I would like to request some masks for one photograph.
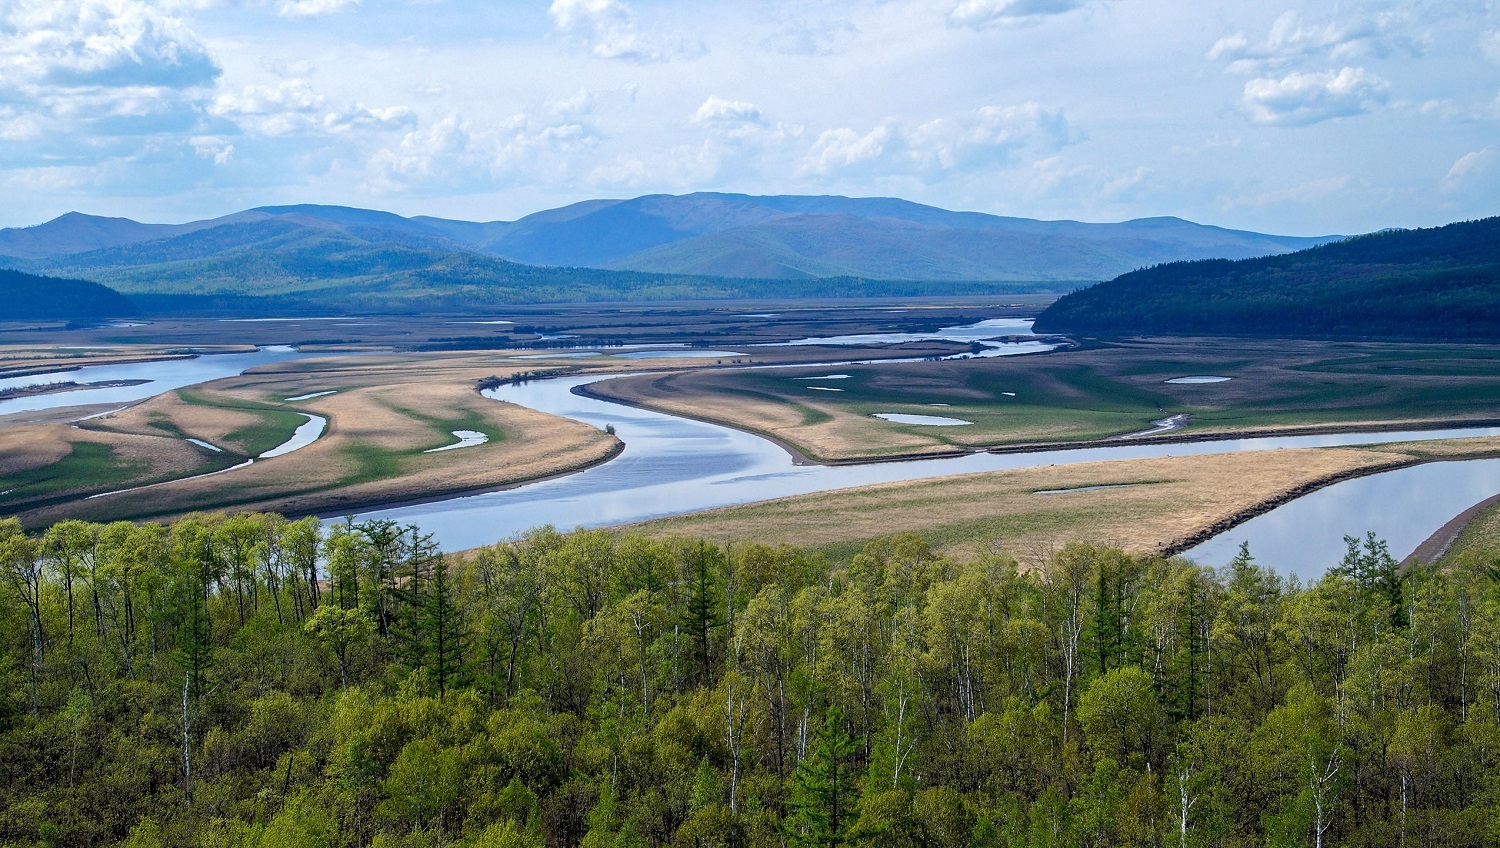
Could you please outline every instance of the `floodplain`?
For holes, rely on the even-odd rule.
[[[836,464],[906,457],[1143,441],[1182,441],[1254,434],[1418,428],[1494,422],[1500,409],[1500,357],[1487,347],[1467,345],[1199,339],[1056,340],[1056,351],[1019,356],[971,356],[980,346],[939,340],[841,345],[785,343],[863,334],[913,333],[1035,313],[1035,302],[923,302],[531,308],[500,315],[263,320],[181,320],[78,327],[35,325],[4,328],[0,368],[48,372],[38,380],[67,380],[62,368],[252,350],[258,345],[296,345],[300,356],[115,408],[70,406],[0,417],[0,510],[36,527],[73,516],[97,520],[163,518],[203,509],[254,509],[330,516],[519,485],[609,462],[623,447],[616,435],[594,426],[483,396],[483,387],[564,375],[622,375],[580,389],[594,397],[721,424],[771,438],[805,461]],[[1180,551],[1187,541],[1328,482],[1445,456],[1493,456],[1498,445],[1483,440],[1114,461],[896,483],[754,504],[650,522],[641,529],[663,535],[702,532],[707,520],[725,538],[795,541],[843,554],[889,532],[917,532],[942,549],[968,554],[1001,541],[1015,555],[1074,539],[1102,541],[1140,552]],[[267,457],[311,417],[328,422],[313,441],[285,455]],[[963,427],[904,422],[967,422]]]

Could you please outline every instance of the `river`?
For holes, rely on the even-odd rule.
[[[567,476],[499,491],[366,512],[355,519],[386,518],[419,526],[449,551],[488,544],[545,523],[564,529],[607,526],[768,499],[887,482],[924,479],[958,474],[1115,459],[1194,455],[1500,435],[1500,428],[1465,428],[1419,431],[1331,434],[1168,444],[1133,444],[1028,453],[988,454],[842,466],[795,465],[787,451],[762,438],[725,427],[574,395],[572,388],[611,377],[600,375],[539,381],[489,390],[487,396],[601,427],[612,425],[626,446],[622,454],[607,463]],[[1280,522],[1250,536],[1252,551],[1268,550],[1261,560],[1281,570],[1312,578],[1339,560],[1343,533],[1361,535],[1370,528],[1389,539],[1398,519],[1403,530],[1392,542],[1393,554],[1403,556],[1458,512],[1500,489],[1500,477],[1483,460],[1428,465],[1436,481],[1422,487],[1446,491],[1446,497],[1410,497],[1391,502],[1360,493],[1396,471],[1350,481],[1328,489],[1317,510],[1301,511],[1302,498],[1262,517]],[[1205,546],[1194,552],[1202,562],[1219,565],[1217,548]],[[1282,535],[1307,543],[1271,546],[1270,541]]]
[[[762,500],[894,481],[926,479],[957,474],[1093,461],[1500,435],[1500,427],[1249,439],[1173,444],[1130,444],[1028,453],[986,454],[845,466],[795,465],[787,451],[762,438],[725,427],[573,395],[572,388],[616,375],[535,381],[486,391],[485,395],[600,427],[613,426],[627,447],[617,459],[578,473],[507,490],[364,512],[355,518],[389,518],[418,525],[449,550],[485,545],[546,523],[562,528],[607,526]],[[1434,463],[1346,481],[1291,502],[1192,549],[1187,555],[1206,564],[1223,565],[1246,539],[1258,560],[1306,579],[1318,576],[1343,555],[1343,537],[1375,530],[1400,558],[1464,508],[1500,491],[1500,459]],[[277,345],[250,353],[201,356],[194,359],[86,367],[67,373],[0,380],[0,388],[64,379],[80,383],[148,379],[137,386],[78,390],[0,401],[0,415],[84,404],[126,404],[167,391],[241,373],[254,366],[311,356]],[[944,338],[968,341],[999,335],[1025,335],[1030,322],[1005,319],[925,334],[885,334],[800,340],[805,343],[844,344]],[[1033,343],[989,346],[989,355],[1029,352]],[[323,428],[310,421],[297,435],[305,440]]]
[[[69,381],[81,384],[115,381],[146,380],[141,384],[104,388],[81,388],[48,394],[17,397],[0,401],[0,415],[85,405],[106,404],[124,405],[149,398],[168,391],[240,374],[251,367],[313,356],[284,345],[261,347],[254,352],[202,355],[191,358],[111,365],[85,366],[69,371],[0,379],[0,389],[24,387],[39,384]]]

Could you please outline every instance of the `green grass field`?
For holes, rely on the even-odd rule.
[[[247,457],[255,457],[287,441],[299,426],[307,421],[302,414],[278,405],[217,396],[212,397],[199,392],[185,389],[178,391],[177,395],[183,402],[191,405],[230,409],[251,413],[259,419],[256,423],[232,431],[226,435],[224,440],[237,448]]]
[[[1500,419],[1500,353],[1480,346],[1190,340],[1151,340],[1032,356],[756,371],[714,370],[636,381],[622,399],[677,412],[687,412],[775,436],[818,458],[869,457],[924,450],[1105,439],[1149,428],[1156,419],[1185,414],[1191,417],[1182,435],[1313,427],[1368,427],[1416,422],[1457,422]],[[872,416],[889,412],[958,418],[971,425],[944,427],[886,422]],[[1187,376],[1229,376],[1224,383],[1171,384],[1166,380]],[[814,380],[833,371],[849,376],[844,380]]]
[[[45,500],[56,493],[81,490],[102,491],[128,483],[149,470],[146,463],[120,460],[109,445],[86,442],[74,442],[69,454],[59,462],[46,466],[0,477],[0,490],[33,500]]]

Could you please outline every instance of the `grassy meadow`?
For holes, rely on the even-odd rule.
[[[770,500],[639,523],[629,529],[655,537],[706,537],[721,542],[803,545],[837,560],[851,556],[871,542],[897,530],[918,535],[935,549],[960,559],[998,551],[1024,562],[1041,560],[1070,541],[1105,545],[1144,555],[1178,552],[1207,527],[1253,514],[1261,507],[1340,479],[1432,460],[1500,455],[1500,437],[1336,448],[1315,448],[1097,462],[1028,468],[886,484]],[[1500,510],[1489,519],[1496,527],[1485,538],[1500,539]]]
[[[839,379],[814,379],[836,373],[826,369],[690,372],[627,378],[589,387],[598,396],[710,420],[769,435],[820,461],[858,460],[905,454],[933,454],[980,448],[1095,441],[1146,430],[1165,416],[1189,415],[1188,425],[1171,438],[1310,429],[1348,429],[1494,420],[1500,407],[1500,360],[1492,349],[1474,346],[1151,339],[1041,355],[838,367]],[[963,426],[904,425],[872,417],[879,412],[949,417],[971,422]],[[1165,381],[1184,376],[1223,376],[1229,381],[1177,385]]]

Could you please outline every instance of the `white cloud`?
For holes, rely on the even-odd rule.
[[[918,127],[907,136],[909,155],[913,163],[923,168],[945,170],[1007,161],[1019,148],[1031,146],[1051,152],[1075,140],[1076,134],[1060,110],[1048,110],[1033,101],[1023,104],[1003,107],[990,105],[950,118],[939,118]]]
[[[852,21],[833,19],[810,22],[792,16],[784,20],[777,29],[760,41],[760,46],[765,50],[785,55],[804,56],[826,56],[834,54],[848,40],[858,35],[859,29]]]
[[[1481,52],[1492,63],[1500,64],[1500,29],[1482,33],[1479,37]]]
[[[1346,196],[1350,187],[1350,177],[1341,175],[1317,178],[1288,187],[1245,194],[1229,199],[1225,204],[1231,208],[1271,208],[1291,206],[1307,206]]]
[[[150,5],[134,0],[8,0],[0,14],[0,85],[12,89],[140,88],[188,89],[212,84],[221,73],[213,57],[180,19],[163,15]]]
[[[283,17],[294,18],[309,18],[326,16],[358,8],[362,0],[280,0],[277,4],[277,13]]]
[[[411,109],[403,107],[370,109],[358,104],[332,106],[303,79],[291,79],[274,86],[246,86],[240,94],[226,93],[218,95],[209,110],[215,115],[230,119],[251,132],[269,136],[343,134],[358,130],[396,130],[414,125],[417,117]]]
[[[200,158],[212,160],[215,165],[226,165],[232,158],[235,150],[233,145],[228,139],[218,136],[195,136],[188,139],[189,143],[195,152]]]
[[[1152,174],[1152,170],[1143,166],[1138,166],[1133,172],[1112,179],[1105,182],[1100,191],[1101,196],[1106,200],[1117,202],[1126,201],[1132,199],[1150,186],[1148,179]]]
[[[1389,86],[1384,79],[1361,68],[1346,67],[1340,70],[1311,73],[1295,72],[1280,78],[1259,78],[1248,81],[1244,87],[1242,103],[1254,122],[1267,125],[1298,126],[1309,125],[1336,118],[1363,114],[1387,101]]]
[[[1306,23],[1296,10],[1288,10],[1276,19],[1264,40],[1255,43],[1241,31],[1217,40],[1206,56],[1211,60],[1228,61],[1227,70],[1232,73],[1265,74],[1308,62],[1319,64],[1344,63],[1371,56],[1385,56],[1399,49],[1415,55],[1422,51],[1420,25],[1411,16],[1392,11],[1356,12],[1345,19],[1313,24]]]
[[[729,100],[712,94],[704,102],[697,111],[693,119],[694,124],[702,126],[718,125],[723,126],[763,125],[767,123],[760,110],[753,104],[742,101]]]
[[[1096,0],[961,0],[948,14],[947,19],[951,26],[978,28],[1063,14],[1082,8]]]
[[[883,156],[896,131],[890,123],[879,125],[865,134],[849,128],[830,129],[822,132],[803,161],[800,172],[821,175],[876,161]]]
[[[1467,196],[1485,195],[1492,204],[1497,191],[1500,187],[1500,148],[1488,146],[1467,154],[1455,161],[1441,182],[1441,189],[1445,194]]]
[[[703,52],[703,45],[688,42],[678,36],[643,32],[632,9],[620,0],[553,0],[548,13],[558,31],[584,40],[596,56],[606,59],[618,59],[642,63],[658,62],[681,56],[697,55]]]
[[[151,149],[181,145],[181,136],[200,130],[211,89],[221,74],[218,64],[184,22],[138,0],[11,0],[0,3],[0,117],[7,123],[6,140],[24,145],[7,151],[3,165],[85,163],[115,157],[143,156]]]
[[[723,164],[721,148],[710,138],[695,145],[681,145],[648,152],[644,154],[618,156],[590,169],[584,182],[597,192],[606,193],[667,190],[684,191],[699,190],[720,172]]]
[[[1060,110],[1049,110],[1034,102],[1008,106],[990,105],[951,116],[936,118],[911,128],[898,121],[887,121],[865,133],[845,127],[822,132],[800,167],[804,174],[825,174],[878,162],[889,172],[935,175],[989,168],[1005,164],[1024,148],[1048,154],[1078,139],[1078,135]]]
[[[388,192],[440,192],[475,193],[519,182],[555,179],[571,171],[571,160],[583,151],[593,148],[597,140],[593,132],[581,124],[540,121],[525,115],[517,115],[496,126],[479,125],[456,113],[406,134],[397,147],[382,149],[368,163],[376,189]]]

